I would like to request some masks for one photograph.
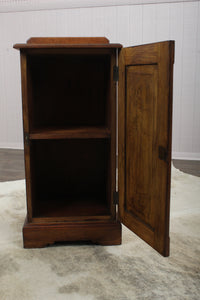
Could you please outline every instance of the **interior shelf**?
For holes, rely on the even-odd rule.
[[[57,217],[86,216],[96,216],[109,215],[110,213],[108,206],[105,202],[102,202],[102,199],[97,197],[95,194],[94,197],[71,197],[60,199],[52,199],[50,198],[45,201],[39,201],[35,210],[35,214],[34,217],[39,218],[53,218]]]
[[[32,131],[30,134],[30,139],[73,139],[78,138],[82,139],[87,138],[108,138],[111,136],[111,132],[108,128],[104,127],[72,127],[70,128],[62,128],[58,129],[54,128],[44,128]]]

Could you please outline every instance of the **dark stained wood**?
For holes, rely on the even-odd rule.
[[[63,217],[62,214],[60,215],[55,212],[55,216],[49,215],[51,216],[39,217],[33,217],[31,222],[34,223],[51,223],[70,222],[89,222],[93,221],[102,222],[113,221],[113,217],[109,214],[108,215],[104,214],[95,215],[95,210],[93,215],[87,215],[67,216]],[[57,211],[58,213],[58,210]]]
[[[108,138],[111,136],[111,132],[108,128],[104,127],[77,127],[79,128],[73,127],[75,128],[62,129],[58,129],[46,128],[32,131],[30,134],[30,139],[74,139],[81,138],[79,139],[96,138]]]
[[[40,247],[60,241],[88,240],[106,245],[121,243],[121,225],[116,219],[116,207],[113,200],[113,194],[116,189],[116,83],[113,77],[113,68],[116,63],[116,53],[123,45],[110,43],[106,38],[30,38],[26,44],[17,44],[13,47],[21,50],[23,108],[24,122],[26,174],[27,188],[28,218],[23,230],[25,247]],[[120,50],[119,104],[119,176],[120,218],[130,229],[134,231],[163,255],[168,255],[169,243],[169,206],[171,139],[171,110],[173,47],[173,42],[166,42]],[[165,162],[165,149],[169,151]]]
[[[122,48],[122,45],[120,44],[114,44],[106,43],[100,44],[96,43],[92,44],[79,44],[81,43],[73,44],[51,44],[52,43],[46,44],[34,44],[28,43],[26,44],[15,44],[13,47],[16,49],[26,50],[31,49],[59,49],[76,48],[80,48],[85,49],[83,48],[89,49],[87,48],[106,49],[110,49],[114,48],[114,49],[118,48]]]
[[[153,230],[154,224],[154,215],[152,212],[153,202],[154,200],[152,196],[154,185],[155,160],[154,155],[157,157],[157,149],[156,149],[154,133],[157,125],[155,119],[156,115],[158,75],[156,65],[141,65],[137,66],[129,66],[126,70],[126,138],[126,188],[126,210],[134,215],[141,220],[149,225]]]
[[[25,137],[27,132],[28,134],[29,132],[29,111],[28,90],[28,84],[27,80],[28,76],[27,63],[27,58],[25,54],[21,53],[20,57],[21,59],[21,75],[22,95],[22,100],[23,120],[24,140],[24,148],[25,168],[26,186],[27,206],[27,217],[29,222],[31,221],[32,215],[32,195],[33,195],[31,182],[32,182],[31,164],[30,153],[30,144],[26,143]]]
[[[107,38],[103,37],[32,37],[27,40],[27,44],[49,44],[53,45],[58,44],[98,44],[109,44],[109,40]]]
[[[126,61],[126,66],[137,65],[142,65],[157,64],[157,60],[158,54],[157,47],[155,43],[151,44],[144,45],[131,47],[129,47],[122,50],[126,52],[125,62]],[[146,54],[149,53],[149,55]]]
[[[172,79],[173,55],[174,42],[170,41],[123,49],[120,54],[119,101],[119,196],[120,203],[119,206],[120,220],[128,227],[148,243],[160,253],[165,256],[169,256],[169,210],[170,188],[171,136],[172,94]],[[159,159],[159,149],[160,145],[167,152],[166,161]]]
[[[162,89],[168,91],[168,95],[165,94],[163,98],[166,102],[166,104],[168,99],[168,108],[165,103],[165,109],[169,108],[168,109],[168,120],[167,128],[168,126],[167,147],[167,152],[166,161],[168,165],[167,172],[166,199],[166,203],[162,206],[163,212],[165,208],[165,218],[162,219],[162,223],[164,230],[161,228],[158,233],[159,236],[163,235],[162,239],[158,237],[157,241],[159,241],[159,248],[162,248],[162,243],[167,243],[163,250],[164,252],[164,256],[170,256],[170,206],[171,184],[171,173],[172,151],[172,127],[173,105],[173,71],[175,55],[175,41],[170,41],[168,47],[163,44],[161,45],[160,50],[161,51],[160,56],[162,59],[160,64],[162,72],[161,76],[165,77],[159,90],[159,97],[162,97]],[[165,72],[168,68],[167,79]],[[156,225],[159,226],[159,221]],[[164,108],[159,108],[164,110]],[[166,59],[163,58],[166,56]],[[163,50],[163,54],[161,54],[162,52]]]
[[[21,74],[22,92],[22,100],[23,118],[23,124],[24,132],[29,132],[29,118],[28,120],[29,114],[29,108],[28,99],[27,82],[27,58],[25,54],[21,53],[20,57],[21,59]]]
[[[57,218],[58,222],[61,216],[67,220],[71,217],[74,219],[79,219],[80,216],[85,217],[85,219],[93,218],[94,219],[99,216],[106,216],[104,215],[110,216],[109,206],[97,195],[93,197],[75,197],[73,196],[60,199],[58,197],[54,199],[50,198],[50,197],[44,200],[37,203],[36,211],[34,215],[35,218]]]
[[[113,218],[116,218],[116,206],[114,205],[114,201],[113,197],[114,193],[116,190],[116,82],[114,81],[113,74],[113,69],[116,64],[116,51],[111,55],[110,68],[110,74],[108,91],[107,100],[108,98],[107,105],[107,118],[106,122],[111,131],[110,156],[109,160],[109,164],[107,178],[107,186],[109,187],[108,192],[108,199],[110,199],[109,204],[110,208]]]
[[[96,244],[105,245],[117,245],[121,244],[121,224],[115,221],[93,222],[79,222],[51,223],[47,224],[41,223],[28,223],[26,221],[23,228],[24,248],[39,248],[51,245],[57,242],[74,241],[90,241]]]
[[[111,69],[110,61],[115,52],[113,50],[111,54],[101,55],[89,55],[80,53],[75,55],[34,55],[36,56],[27,55],[30,85],[33,91],[29,97],[29,104],[31,108],[29,116],[30,121],[30,129],[32,131],[46,127],[50,127],[54,130],[56,127],[66,129],[72,127],[86,127],[90,126],[95,127],[109,127],[108,121],[111,117],[108,110],[107,103],[109,102],[108,93],[111,84],[110,77]]]
[[[60,140],[31,140],[31,157],[33,168],[33,177],[35,194],[32,200],[34,206],[33,217],[45,217],[45,206],[47,216],[59,216],[68,217],[71,213],[71,216],[83,215],[87,216],[112,213],[110,211],[110,201],[108,193],[109,189],[107,179],[108,170],[110,169],[109,161],[110,153],[110,139],[64,139]]]
[[[78,57],[77,55],[84,55],[91,56],[89,55],[95,56],[108,55],[112,55],[114,50],[114,53],[116,49],[114,48],[104,48],[100,47],[96,48],[92,47],[88,48],[84,47],[77,47],[75,48],[32,48],[20,49],[20,51],[27,54],[28,55],[33,56],[31,57],[40,55],[48,57],[50,55],[65,55],[63,56],[70,55],[75,55]]]
[[[27,174],[26,178],[28,186],[27,198],[28,206],[28,220],[24,228],[24,242],[26,247],[36,227],[42,230],[45,223],[45,229],[43,233],[44,245],[56,241],[62,241],[64,232],[65,236],[64,240],[84,240],[82,233],[87,239],[104,244],[121,243],[121,226],[116,221],[116,207],[113,201],[113,192],[115,191],[116,177],[116,87],[113,81],[113,69],[116,58],[116,46],[110,44],[104,39],[68,39],[55,41],[53,37],[52,39],[32,39],[24,46],[20,47],[21,55],[25,62],[22,68],[22,87],[24,91],[23,95],[25,126],[24,125],[26,162]],[[37,247],[41,237],[37,230],[32,246]],[[70,222],[76,223],[81,221],[84,225],[78,226],[68,226]],[[59,229],[62,222],[66,222],[63,232],[56,229],[56,225]],[[94,229],[87,229],[88,236],[82,228],[89,228],[94,225]],[[52,222],[57,222],[52,231]],[[39,222],[43,224],[39,226]]]

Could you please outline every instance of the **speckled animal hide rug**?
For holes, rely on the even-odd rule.
[[[82,244],[53,246],[40,249],[23,249],[22,236],[22,228],[25,216],[25,180],[0,183],[0,300],[61,300],[65,299],[74,300],[120,300],[145,299],[152,300],[156,299],[185,300],[200,299],[200,178],[185,174],[173,168],[172,173],[171,214],[171,226],[170,230],[171,244],[170,258],[164,258],[126,228],[123,228],[123,241],[121,246],[102,246]]]

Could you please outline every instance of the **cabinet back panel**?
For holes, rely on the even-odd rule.
[[[107,117],[108,111],[107,102],[109,91],[110,67],[110,55],[88,55],[38,55],[28,56],[29,83],[30,87],[29,91],[30,111],[31,116],[30,127],[32,129],[44,127],[83,126],[106,126],[109,121]]]
[[[75,139],[73,140],[36,140],[31,142],[32,161],[33,171],[33,184],[35,192],[33,199],[33,216],[52,216],[56,215],[63,216],[104,214],[109,212],[108,193],[109,160],[110,150],[110,141],[107,139],[87,139],[81,140]]]

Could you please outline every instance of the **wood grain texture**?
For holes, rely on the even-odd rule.
[[[51,45],[58,44],[109,44],[109,40],[107,38],[103,37],[32,37],[27,40],[27,44],[53,44]]]
[[[169,256],[169,210],[170,188],[171,132],[172,100],[172,72],[174,57],[173,51],[174,47],[174,41],[153,44],[123,49],[120,54],[119,102],[119,197],[120,203],[119,207],[120,219],[123,223],[148,243],[160,253],[165,256]],[[159,145],[166,149],[167,154],[166,161],[159,159]]]
[[[27,61],[27,56],[23,53],[22,52],[20,56],[21,58],[21,75],[22,95],[22,99],[23,119],[24,139],[24,148],[25,168],[26,186],[27,206],[27,217],[29,222],[31,221],[32,215],[32,180],[31,167],[30,148],[30,144],[26,143],[26,141],[25,137],[26,133],[29,133],[29,111],[28,90],[28,79],[27,81],[28,76]]]
[[[109,193],[110,204],[109,202],[111,212],[114,219],[115,217],[116,219],[116,206],[114,203],[113,195],[116,190],[116,104],[117,106],[116,99],[116,82],[114,81],[113,74],[113,69],[116,64],[116,50],[113,50],[113,52],[111,56],[110,65],[109,90],[108,88],[108,102],[107,100],[108,106],[108,111],[107,115],[108,117],[107,122],[111,131],[110,155],[109,162],[110,165],[108,169],[108,173],[107,176],[108,180],[107,184],[109,188],[108,195]]]
[[[30,139],[74,139],[78,138],[82,139],[87,138],[108,138],[111,136],[111,132],[108,128],[104,127],[78,127],[80,128],[73,127],[75,128],[61,129],[54,129],[49,128],[36,130],[30,133]]]
[[[113,47],[93,49],[93,44],[83,45],[79,43],[78,49],[66,49],[62,51],[54,51],[55,44],[51,44],[48,50],[40,51],[40,41],[36,41],[36,48],[29,51],[20,50],[22,56],[25,60],[26,65],[22,70],[24,92],[23,99],[26,105],[23,111],[26,125],[24,130],[26,151],[28,151],[25,157],[27,169],[26,178],[28,186],[27,194],[28,212],[27,222],[24,228],[24,247],[30,247],[30,238],[35,241],[31,244],[35,247],[64,240],[89,240],[103,244],[117,244],[121,242],[121,225],[116,220],[116,206],[113,201],[113,193],[116,187],[116,89],[113,77],[113,69],[116,59],[116,53]],[[41,229],[35,231],[36,227]],[[60,226],[60,222],[65,222]],[[81,222],[81,226],[76,225]]]
[[[121,224],[115,221],[93,222],[63,223],[61,222],[45,224],[39,223],[28,223],[26,219],[23,229],[24,248],[39,248],[59,242],[72,241],[90,241],[96,244],[105,245],[117,245],[121,244]]]
[[[13,47],[16,49],[24,49],[22,50],[31,49],[53,49],[51,48],[56,49],[62,48],[60,49],[67,48],[105,48],[122,48],[122,45],[120,44],[15,44]]]
[[[157,77],[158,77],[156,65],[139,65],[135,66],[130,66],[126,67],[126,138],[126,196],[125,209],[130,212],[153,229],[154,227],[154,214],[152,210],[153,206],[152,200],[152,195],[154,186],[155,160],[153,156],[157,156],[157,151],[155,143],[154,133],[157,125],[155,119],[156,115],[157,97]]]
[[[99,215],[94,215],[95,213],[95,211],[93,211],[93,215],[81,216],[82,215],[76,216],[65,216],[65,217],[57,215],[58,216],[53,216],[37,217],[33,217],[31,223],[48,223],[67,222],[75,222],[73,223],[80,222],[91,222],[91,221],[95,222],[99,222],[101,223],[107,221],[113,221],[113,217],[109,214],[110,215],[103,215],[105,214]],[[91,209],[92,211],[92,206]],[[55,214],[56,215],[56,211]],[[57,211],[58,213],[58,210]]]

